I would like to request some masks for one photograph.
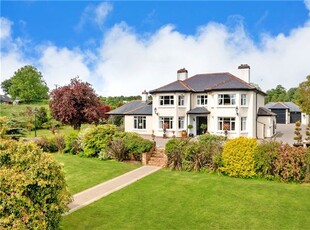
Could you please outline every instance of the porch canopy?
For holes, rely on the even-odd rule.
[[[197,107],[187,112],[187,114],[210,114],[210,111],[206,110],[208,109],[204,107]]]

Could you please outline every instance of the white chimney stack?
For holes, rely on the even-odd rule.
[[[188,77],[188,71],[184,68],[180,69],[177,71],[177,80],[183,81],[187,79]]]
[[[250,83],[250,66],[247,64],[241,64],[238,68],[238,77],[242,80],[248,83]]]
[[[148,99],[148,93],[145,89],[142,93],[142,101],[146,102]]]

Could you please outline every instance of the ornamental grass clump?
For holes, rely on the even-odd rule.
[[[188,143],[189,143],[189,139],[187,138],[178,139],[174,138],[175,139],[170,139],[166,144],[165,148],[165,152],[167,156],[167,167],[168,167],[175,170],[182,170],[182,163],[184,159],[185,155],[185,149]]]
[[[254,153],[257,147],[257,143],[256,139],[252,138],[239,137],[235,139],[230,140],[225,143],[222,155],[223,167],[220,168],[221,171],[229,176],[246,178],[251,177],[255,175]]]

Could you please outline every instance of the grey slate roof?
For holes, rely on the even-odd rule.
[[[153,91],[168,92],[189,92],[192,90],[186,86],[182,81],[178,80],[176,81],[175,81],[169,84],[159,88],[155,90],[150,91],[151,94]]]
[[[278,115],[272,112],[266,108],[262,107],[259,107],[259,109],[257,115],[260,116],[275,116]]]
[[[187,112],[187,114],[208,114],[211,112],[209,111],[204,107],[197,107]]]
[[[292,102],[270,102],[264,106],[265,108],[270,109],[289,109],[291,113],[292,112],[302,112],[300,108],[298,107],[300,106],[298,106]]]
[[[109,115],[152,115],[152,102],[146,101],[148,102],[142,101],[132,101],[126,104],[107,113]]]
[[[262,94],[265,94],[250,84],[229,73],[211,73],[209,74],[198,74],[191,77],[183,81],[176,81],[164,86],[157,89],[151,90],[150,93],[173,92],[201,92],[219,90],[255,90]]]
[[[0,103],[5,102],[5,103],[9,103],[12,102],[10,97],[9,97],[6,95],[0,95]]]

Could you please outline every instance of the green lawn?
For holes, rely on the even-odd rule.
[[[38,103],[34,104],[20,104],[16,105],[8,104],[0,104],[0,116],[13,117],[17,118],[22,117],[21,113],[25,112],[26,108],[29,107],[30,107],[33,111],[36,106],[39,110],[40,107],[45,107],[47,110],[49,107],[49,105],[45,103]]]
[[[44,129],[40,129],[36,131],[37,135],[37,137],[44,137],[42,136],[48,137],[52,137],[54,134],[50,131],[52,130]],[[56,132],[59,134],[68,135],[69,133],[74,131],[74,130],[71,126],[67,125],[63,125],[65,126],[61,126],[59,130]],[[27,132],[25,138],[31,138],[35,137],[35,132],[33,131],[29,131],[31,132]],[[84,124],[81,126],[81,130],[91,126],[90,124]]]
[[[176,172],[162,170],[133,184],[63,218],[61,225],[63,229],[165,229],[310,229],[310,185],[289,184],[251,179],[239,179],[202,173]]]
[[[136,168],[140,166],[139,164],[127,163],[112,161],[103,161],[96,158],[81,158],[81,157],[68,154],[53,154],[57,160],[63,164],[69,191],[73,194],[77,193],[100,183],[108,180],[127,172]]]

